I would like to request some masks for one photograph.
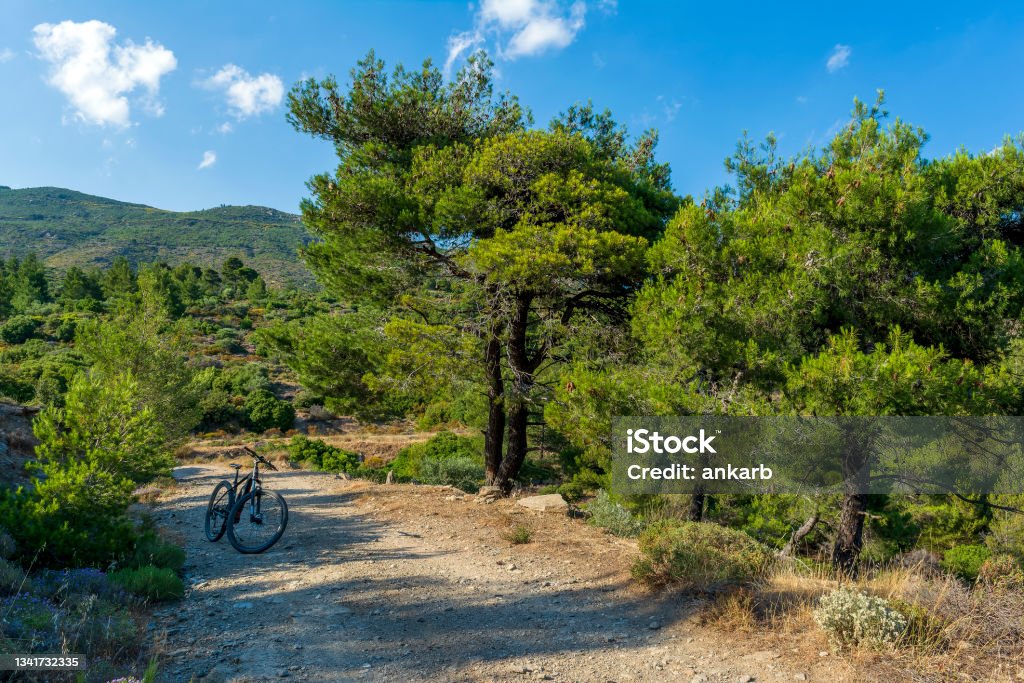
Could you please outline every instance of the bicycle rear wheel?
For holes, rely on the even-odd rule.
[[[271,547],[282,537],[288,522],[288,509],[284,498],[278,493],[262,489],[258,489],[244,495],[237,500],[228,516],[227,533],[229,541],[235,549],[242,553],[249,554],[262,553]]]
[[[212,542],[219,541],[224,535],[229,512],[234,506],[234,491],[229,481],[223,480],[214,489],[209,501],[205,519],[205,533],[208,540]]]

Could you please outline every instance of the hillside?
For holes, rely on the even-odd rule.
[[[21,256],[33,251],[54,268],[63,269],[72,265],[87,266],[108,264],[115,256],[124,255],[132,262],[162,260],[174,264],[185,260],[202,265],[220,265],[228,256],[238,256],[257,269],[271,282],[308,282],[312,279],[295,252],[309,237],[297,216],[261,206],[227,206],[192,212],[176,212],[89,195],[66,189],[49,187],[14,189],[0,186],[0,257]]]

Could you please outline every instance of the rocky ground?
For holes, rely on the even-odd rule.
[[[550,680],[567,682],[676,681],[703,683],[726,681],[865,680],[834,657],[818,657],[819,643],[792,652],[698,626],[698,603],[678,595],[646,592],[632,585],[627,568],[636,552],[635,543],[608,535],[564,514],[534,512],[507,500],[485,505],[455,490],[341,480],[330,474],[293,470],[267,474],[264,484],[285,496],[292,512],[284,539],[262,556],[237,554],[225,539],[214,545],[205,540],[202,529],[206,501],[216,482],[231,473],[222,463],[179,467],[174,474],[180,485],[165,492],[153,512],[165,531],[182,542],[188,554],[186,599],[156,613],[155,638],[163,643],[162,679],[166,681],[502,681]],[[530,543],[515,546],[502,536],[518,526],[531,530]]]

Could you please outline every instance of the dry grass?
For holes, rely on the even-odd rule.
[[[922,573],[912,568],[882,568],[867,572],[855,584],[856,588],[891,601],[909,616],[910,627],[900,646],[894,652],[880,653],[858,651],[842,653],[859,671],[868,666],[884,680],[942,681],[946,680],[1024,681],[1024,591],[1010,584],[967,586],[954,577]],[[702,622],[725,632],[750,634],[780,647],[812,649],[822,647],[824,639],[811,614],[821,596],[839,587],[841,582],[824,570],[793,562],[781,565],[757,586],[722,594],[703,611]]]

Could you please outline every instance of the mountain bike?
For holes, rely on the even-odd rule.
[[[226,532],[230,543],[238,552],[248,554],[262,553],[271,547],[282,537],[288,523],[288,509],[284,498],[278,493],[264,489],[260,475],[260,464],[276,472],[276,467],[260,454],[248,447],[243,447],[253,460],[253,470],[240,479],[242,465],[234,463],[230,465],[235,471],[234,483],[224,480],[219,482],[210,497],[205,519],[205,535],[210,542],[219,541]]]

